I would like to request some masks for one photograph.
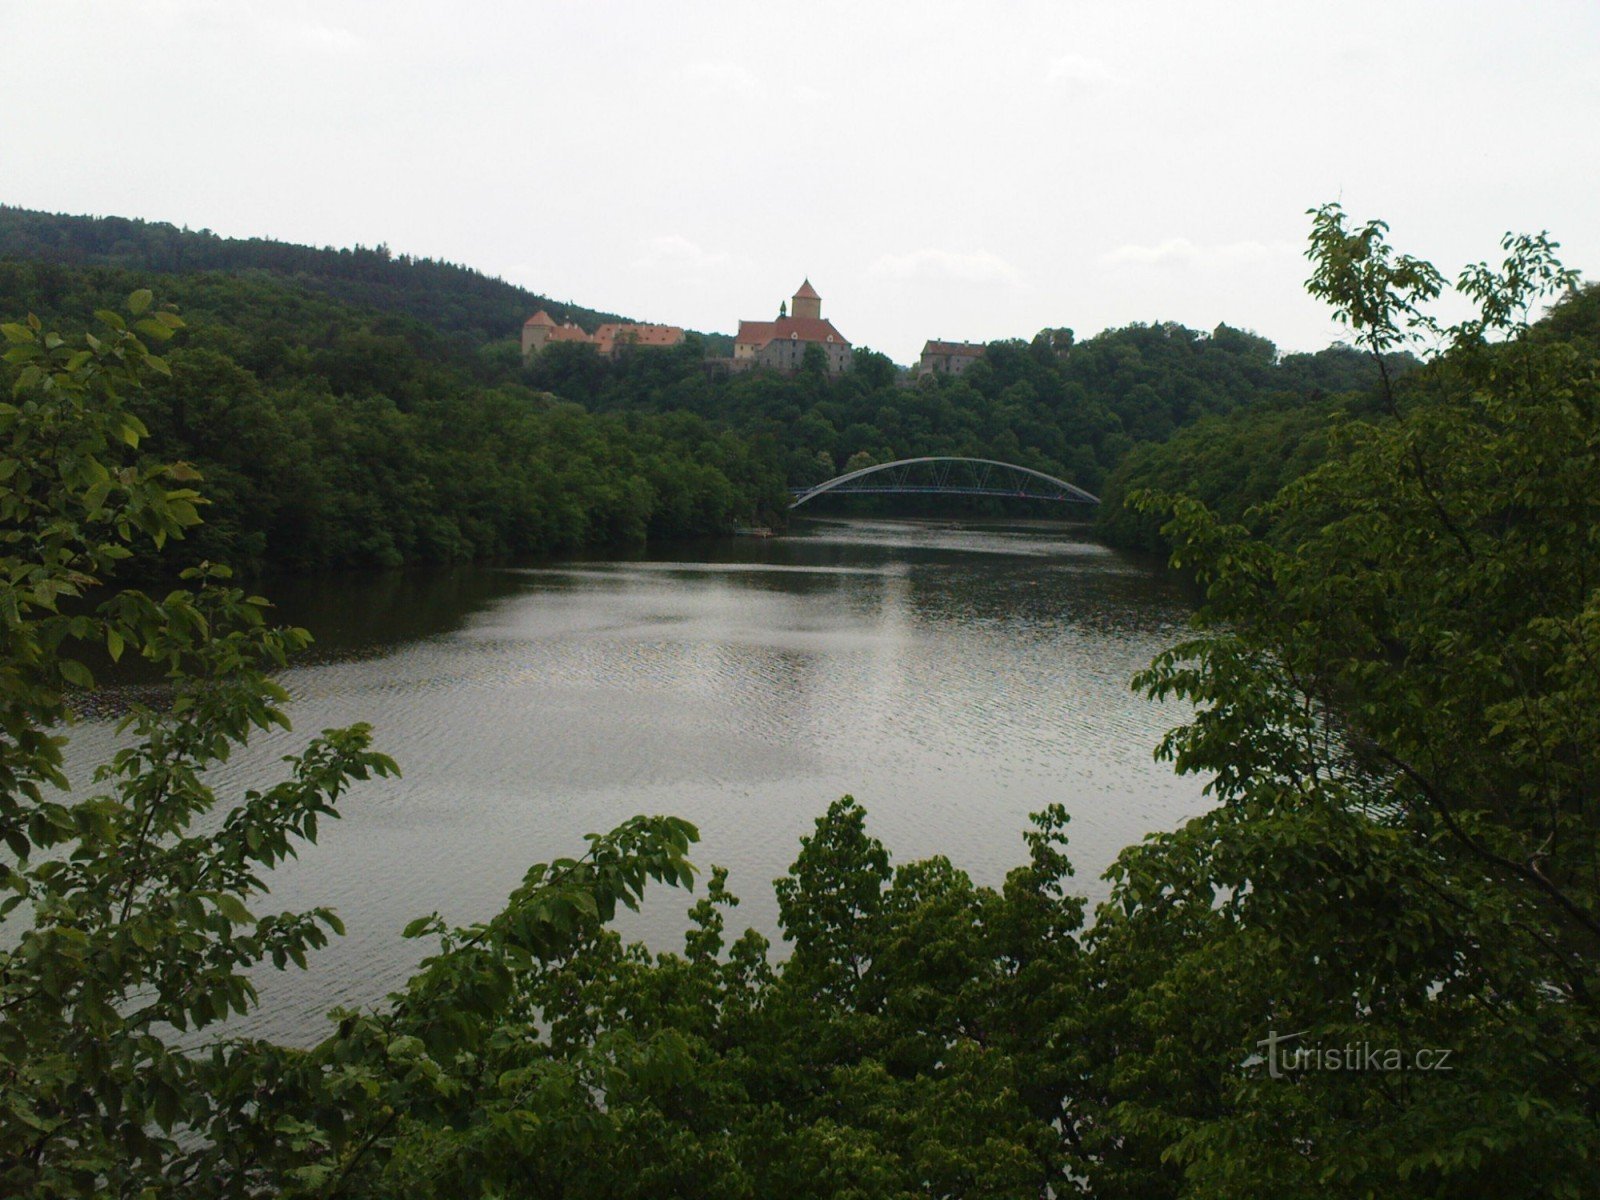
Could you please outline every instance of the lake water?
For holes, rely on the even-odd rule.
[[[1152,563],[1102,548],[1074,525],[815,520],[783,539],[713,542],[646,559],[331,581],[272,589],[285,619],[310,627],[318,648],[287,673],[295,732],[265,737],[213,775],[222,799],[278,778],[279,759],[322,728],[366,720],[405,776],[355,787],[316,845],[274,874],[272,907],[334,906],[349,928],[303,972],[264,973],[262,1011],[234,1027],[297,1042],[316,1040],[332,1005],[374,1003],[403,981],[423,946],[398,937],[408,919],[437,910],[457,924],[490,916],[532,862],[583,851],[582,836],[641,812],[680,814],[701,828],[696,863],[728,865],[740,904],[729,924],[776,933],[772,880],[784,872],[816,817],[839,795],[854,794],[897,861],[944,853],[981,883],[996,884],[1022,857],[1027,814],[1058,801],[1071,811],[1071,852],[1084,894],[1104,897],[1100,875],[1121,847],[1205,809],[1201,783],[1152,760],[1152,747],[1186,712],[1132,693],[1128,678],[1181,635],[1190,608],[1182,586]],[[623,928],[660,949],[678,947],[689,896],[659,888]],[[71,761],[83,767],[105,753],[114,739],[110,719],[90,719],[74,729]]]

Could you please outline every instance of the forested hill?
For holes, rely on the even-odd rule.
[[[1115,544],[1161,552],[1169,546],[1161,530],[1165,518],[1154,511],[1137,511],[1124,503],[1131,494],[1146,490],[1197,498],[1226,520],[1239,521],[1326,460],[1341,430],[1359,422],[1380,426],[1394,419],[1375,391],[1341,394],[1334,392],[1210,414],[1177,430],[1172,437],[1132,447],[1105,482],[1100,533]],[[1600,350],[1600,284],[1569,291],[1524,335],[1534,343],[1565,343],[1591,357]],[[1390,365],[1402,402],[1411,395],[1406,385],[1426,376],[1426,371],[1403,381],[1393,366],[1415,366],[1409,355]],[[1258,510],[1252,523],[1262,530],[1269,515]]]
[[[782,522],[790,489],[871,463],[932,454],[999,459],[1060,476],[1109,499],[1120,494],[1118,468],[1207,418],[1230,421],[1253,444],[1297,437],[1309,419],[1375,383],[1375,364],[1350,346],[1284,356],[1267,339],[1222,324],[1207,333],[1171,323],[1136,324],[1079,340],[1065,328],[994,344],[964,375],[906,379],[888,359],[863,348],[847,374],[832,379],[815,359],[791,377],[760,371],[726,378],[707,368],[705,339],[607,360],[585,345],[557,344],[526,365],[510,335],[539,298],[460,267],[392,258],[382,251],[316,250],[265,241],[234,241],[137,221],[46,216],[0,208],[0,320],[35,314],[50,328],[79,333],[141,287],[178,311],[189,326],[167,348],[173,374],[143,401],[151,455],[195,463],[212,504],[186,549],[239,564],[296,569],[522,557]],[[1225,490],[1241,464],[1225,458],[1206,469]],[[979,499],[965,511],[1023,514],[1014,503]],[[940,497],[937,510],[902,501],[894,512],[958,511],[956,501]],[[1405,355],[1390,364],[1395,374],[1413,365]],[[587,321],[602,314],[557,308]]]
[[[392,254],[387,247],[318,248],[261,238],[236,239],[139,219],[54,214],[0,205],[0,258],[13,257],[69,266],[103,266],[167,274],[263,272],[346,303],[412,317],[446,333],[463,334],[480,343],[515,336],[528,316],[543,307],[558,321],[571,320],[588,328],[620,316],[553,300],[467,267],[431,259]]]
[[[1222,324],[1208,334],[1169,322],[1116,328],[1079,341],[1067,330],[1045,330],[1030,340],[991,342],[983,358],[958,377],[939,374],[906,381],[882,355],[858,350],[852,370],[836,380],[827,378],[817,360],[791,378],[758,371],[725,379],[709,378],[692,346],[607,362],[578,345],[552,345],[530,366],[530,383],[598,411],[688,411],[781,447],[790,486],[811,485],[843,470],[924,454],[998,459],[1056,474],[1096,493],[1134,446],[1167,441],[1175,432],[1209,416],[1297,407],[1370,388],[1378,379],[1374,361],[1347,345],[1312,353],[1280,356],[1271,341]],[[1390,370],[1399,374],[1415,364],[1409,354],[1393,356]],[[953,500],[940,497],[939,512],[951,512]]]
[[[187,327],[161,348],[171,371],[131,405],[151,435],[140,446],[155,461],[187,460],[203,474],[204,524],[190,531],[172,563],[208,558],[247,568],[298,570],[523,558],[714,533],[780,514],[786,501],[781,464],[746,440],[686,414],[596,415],[529,385],[515,344],[476,345],[410,318],[346,304],[300,282],[259,272],[175,274],[0,259],[0,321],[21,321],[27,314],[68,335],[99,327],[98,312],[120,310],[126,297],[144,287],[182,315]],[[10,395],[17,368],[0,361],[0,394]]]

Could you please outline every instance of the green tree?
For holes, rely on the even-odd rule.
[[[310,1054],[237,1038],[201,1045],[189,1037],[255,1004],[252,967],[299,965],[340,926],[331,911],[257,914],[270,868],[315,835],[350,782],[394,771],[391,760],[370,750],[365,726],[326,731],[287,762],[281,782],[234,797],[218,795],[207,772],[261,729],[286,724],[283,689],[270,677],[307,634],[268,626],[266,601],[230,586],[226,569],[208,564],[184,570],[181,586],[159,597],[113,585],[114,570],[144,544],[155,550],[199,521],[189,466],[147,467],[135,456],[146,431],[128,404],[149,377],[169,370],[148,346],[183,326],[141,291],[77,342],[45,330],[37,319],[2,327],[16,380],[11,403],[0,405],[0,616],[5,620],[0,669],[0,930],[0,1191],[38,1196],[246,1194],[338,1190],[359,1166],[383,1165],[400,1123],[511,1134],[531,1103],[545,1120],[605,1124],[604,1087],[595,1095],[514,1086],[492,1069],[493,1051],[516,1031],[511,981],[520,965],[566,952],[586,924],[607,921],[618,903],[635,904],[646,879],[688,883],[691,827],[667,818],[639,819],[593,841],[585,858],[536,867],[499,917],[458,933],[425,919],[411,933],[440,932],[444,947],[381,1015],[349,1015],[336,1036]],[[122,723],[128,742],[87,781],[64,776],[62,750],[76,692],[93,685],[92,661],[140,656],[165,677],[165,700],[133,708]],[[573,1077],[614,1067],[615,1039],[592,1062],[568,1061]],[[501,1178],[518,1160],[509,1149],[480,1166],[485,1179]],[[643,1050],[615,1070],[623,1080],[649,1066]]]
[[[1445,330],[1426,315],[1440,276],[1328,207],[1314,215],[1312,281],[1373,358],[1376,403],[1326,421],[1285,409],[1281,428],[1323,440],[1303,466],[1250,481],[1261,501],[1228,521],[1191,498],[1141,495],[1207,592],[1194,637],[1157,659],[1138,685],[1195,706],[1161,753],[1212,778],[1215,809],[1121,854],[1092,928],[1069,888],[1065,810],[1040,813],[1001,888],[980,887],[945,858],[895,865],[850,797],[829,806],[777,888],[785,961],[755,932],[728,939],[726,873],[714,870],[679,955],[626,945],[608,922],[653,882],[689,885],[692,826],[643,816],[591,841],[584,856],[533,866],[499,915],[461,930],[426,915],[405,930],[431,947],[413,978],[376,1010],[339,1012],[327,1038],[308,1051],[218,1036],[218,1021],[253,1004],[249,967],[298,964],[338,926],[331,912],[259,915],[268,868],[314,834],[350,781],[392,770],[360,727],[323,733],[269,789],[218,796],[205,769],[285,713],[271,673],[303,639],[205,564],[164,597],[114,587],[118,563],[195,529],[194,469],[145,463],[136,393],[166,366],[146,348],[182,325],[140,293],[79,342],[30,324],[5,326],[14,402],[0,408],[0,615],[6,622],[0,662],[0,922],[0,1191],[70,1195],[1039,1197],[1585,1196],[1600,1156],[1600,812],[1600,346],[1589,334],[1593,294],[1575,292],[1547,237],[1507,238],[1503,264],[1472,266],[1456,282],[1479,315]],[[462,423],[461,463],[534,462],[450,499],[464,529],[495,528],[476,505],[520,507],[558,547],[665,517],[676,526],[716,523],[775,461],[683,414],[602,413],[498,389],[472,409],[433,405],[367,396],[360,413],[397,431]],[[1040,411],[1054,404],[1113,442],[1119,416],[1088,401],[1094,376],[1158,420],[1273,366],[1257,338],[1137,326],[1073,346],[998,344],[970,379],[904,390],[873,424],[848,378],[807,408],[796,380],[744,378],[726,393],[864,440],[921,419],[953,442],[1045,433]],[[61,730],[98,654],[142,656],[167,674],[168,699],[129,716],[129,744],[88,783],[62,777]],[[416,462],[385,480],[383,456],[363,451],[370,486],[341,488],[362,535],[402,545],[447,534],[402,506]],[[1177,439],[1172,478],[1209,484],[1250,431],[1227,417]],[[1275,1058],[1284,1045],[1406,1054],[1411,1068],[1311,1069]],[[345,438],[337,403],[311,389],[296,417]],[[1402,378],[1397,356],[1420,333],[1449,348]],[[1527,325],[1534,303],[1566,288],[1556,328]],[[253,391],[218,359],[194,364],[247,400]]]
[[[43,1195],[135,1192],[150,1181],[182,1181],[197,1156],[182,1149],[174,1130],[204,1131],[220,1112],[216,1087],[230,1056],[184,1053],[169,1032],[199,1029],[254,1002],[246,970],[262,961],[300,962],[338,923],[327,911],[254,917],[244,902],[264,889],[258,875],[308,837],[350,780],[390,770],[389,761],[367,750],[364,728],[328,732],[292,761],[285,781],[242,798],[221,823],[196,824],[218,801],[203,773],[256,730],[282,721],[282,692],[267,675],[305,635],[266,626],[263,602],[229,586],[223,568],[192,568],[184,586],[159,599],[131,589],[105,595],[104,582],[140,540],[158,546],[197,523],[197,493],[181,485],[195,476],[184,464],[144,470],[132,456],[146,430],[124,403],[149,374],[167,373],[146,342],[167,339],[182,323],[141,292],[127,302],[131,323],[110,310],[98,314],[102,329],[74,344],[33,322],[2,327],[18,374],[12,403],[0,407],[4,437],[0,606],[6,622],[0,708],[7,736],[0,750],[0,829],[10,860],[0,863],[1,915],[32,917],[0,956],[0,1078],[0,1177],[8,1191]],[[167,706],[136,706],[123,722],[131,742],[99,769],[85,799],[65,799],[59,727],[70,718],[72,690],[93,685],[89,662],[101,647],[114,659],[134,653],[163,670],[172,690]]]
[[[1208,590],[1197,637],[1160,657],[1139,682],[1154,696],[1182,696],[1198,710],[1162,747],[1181,770],[1212,773],[1216,810],[1124,854],[1090,939],[1096,1003],[1059,1034],[1081,1064],[1080,1167],[1095,1196],[1584,1195],[1592,1188],[1600,1146],[1600,887],[1600,823],[1591,783],[1600,773],[1600,379],[1593,351],[1531,336],[1525,322],[1537,299],[1571,284],[1546,237],[1506,238],[1504,264],[1463,271],[1456,290],[1478,302],[1478,317],[1439,331],[1425,311],[1443,284],[1433,267],[1390,250],[1379,222],[1352,229],[1334,206],[1314,214],[1311,284],[1378,360],[1420,333],[1446,336],[1449,351],[1403,381],[1383,380],[1384,415],[1340,426],[1328,460],[1236,525],[1220,521],[1196,501],[1145,495],[1140,503],[1167,511],[1178,564],[1196,572]],[[1261,1046],[1274,1031],[1304,1046],[1449,1051],[1448,1071],[1305,1070],[1274,1078]]]

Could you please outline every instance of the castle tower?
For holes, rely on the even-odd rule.
[[[794,318],[820,319],[820,297],[807,278],[793,297],[791,312]]]
[[[527,359],[539,353],[549,341],[556,324],[543,309],[526,321],[522,330],[521,347],[523,359]]]

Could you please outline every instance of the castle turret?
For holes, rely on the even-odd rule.
[[[807,278],[793,297],[791,313],[794,318],[820,319],[820,297]]]
[[[526,321],[522,330],[521,347],[524,360],[540,352],[548,342],[552,333],[556,328],[556,322],[542,309]]]

